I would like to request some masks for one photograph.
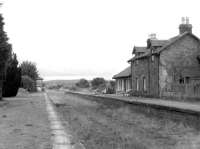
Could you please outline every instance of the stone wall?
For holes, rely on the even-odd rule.
[[[153,97],[158,97],[159,95],[159,56],[155,55],[154,56],[154,60],[153,62],[151,58],[150,57],[151,61],[150,59],[149,61],[150,70],[149,68],[150,71],[150,95]]]
[[[149,85],[149,59],[145,58],[141,59],[140,59],[132,62],[132,70],[131,68],[132,74],[132,86],[133,94],[136,95],[142,96],[149,95],[150,91],[149,90],[150,86]],[[147,90],[145,91],[143,87],[143,77],[147,78],[146,79],[146,86]],[[137,91],[137,87],[136,83],[137,85],[136,79],[138,79],[138,82],[139,88]],[[137,61],[139,62],[136,62]]]
[[[158,56],[154,56],[154,60],[152,60],[151,56],[149,56],[138,60],[138,64],[136,64],[136,61],[132,62],[132,83],[133,95],[144,96],[154,97],[158,97],[159,95],[159,68],[158,70],[159,62],[159,58]],[[147,78],[146,79],[146,91],[144,90],[143,83],[143,77]],[[136,78],[139,79],[139,90],[137,90],[136,82]]]

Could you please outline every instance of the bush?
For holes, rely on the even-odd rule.
[[[77,88],[74,86],[73,86],[68,89],[72,91],[77,91]]]
[[[57,89],[63,88],[63,85],[61,84],[56,84],[48,86],[48,89],[54,89],[59,90]]]
[[[82,88],[88,88],[90,86],[88,81],[85,79],[80,79],[79,82],[76,83],[76,86]]]
[[[102,87],[100,88],[106,87],[106,82],[104,78],[94,78],[91,82],[92,88],[94,89],[98,89],[96,88]]]
[[[22,79],[21,84],[23,88],[30,92],[36,91],[35,90],[35,81],[31,78],[29,76],[25,75],[26,76],[22,76]]]
[[[57,84],[54,89],[59,89],[63,88],[63,85],[61,84]]]

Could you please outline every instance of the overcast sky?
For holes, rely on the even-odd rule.
[[[198,0],[146,0],[57,0],[4,0],[4,5],[0,8],[5,20],[5,29],[13,46],[13,51],[17,53],[20,62],[26,60],[32,61],[36,63],[41,76],[45,78],[65,78],[67,79],[83,77],[90,78],[99,76],[111,79],[113,75],[119,72],[128,66],[127,60],[131,58],[132,49],[134,45],[139,46],[145,46],[149,33],[156,33],[158,39],[167,39],[178,34],[178,26],[181,22],[181,16],[189,16],[190,22],[193,26],[193,33],[199,37],[200,33],[200,12]]]

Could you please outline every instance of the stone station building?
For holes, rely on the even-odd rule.
[[[143,47],[134,47],[132,52],[133,56],[129,61],[131,71],[130,74],[131,78],[130,85],[132,91],[132,95],[144,96],[151,97],[191,97],[193,98],[200,97],[200,42],[199,38],[192,33],[192,26],[189,22],[189,18],[182,18],[182,24],[179,25],[179,33],[178,35],[167,40],[160,40],[156,38],[155,34],[152,34],[148,40],[147,38],[147,45]],[[113,78],[117,81],[116,86],[118,91],[120,84],[119,82],[120,78],[124,78],[122,74],[119,78],[116,74]]]

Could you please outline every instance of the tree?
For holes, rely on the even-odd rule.
[[[21,83],[22,87],[28,91],[35,91],[35,83],[33,79],[26,75],[24,75],[23,77],[22,75]]]
[[[20,64],[22,76],[29,76],[32,80],[36,81],[36,80],[38,77],[38,71],[35,63],[29,61],[26,61],[22,62],[21,66]]]
[[[90,86],[88,81],[85,79],[81,79],[76,83],[76,87],[77,86],[81,88],[88,88]]]
[[[18,67],[18,62],[17,57],[15,53],[13,53],[7,64],[7,68],[4,82],[3,83],[3,97],[9,97],[16,96],[19,88],[20,87],[21,79],[21,70],[19,66]]]
[[[111,88],[115,88],[116,84],[116,82],[112,80],[110,80],[109,83],[111,87]]]
[[[38,76],[38,71],[35,63],[29,61],[25,61],[20,65],[21,69],[21,72],[22,76],[28,76],[30,78],[29,81],[29,83],[32,83],[31,88],[24,88],[27,89],[30,91],[32,91],[32,92],[37,90],[36,87],[36,81],[39,75]],[[27,80],[28,80],[27,77],[25,77],[26,79]],[[30,81],[31,78],[32,81]],[[22,83],[23,85],[23,80]],[[24,80],[24,77],[23,78]]]
[[[102,88],[106,86],[106,82],[104,78],[97,78],[99,77],[95,78],[91,81],[92,88],[95,89],[96,89],[100,87]]]
[[[6,32],[4,30],[4,24],[2,15],[0,13],[0,63],[6,64],[11,55],[11,44],[8,43],[8,38]]]
[[[11,56],[11,46],[8,42],[8,38],[6,32],[4,30],[4,24],[2,15],[0,13],[0,99],[2,99],[3,82],[3,80],[5,77],[6,67],[8,60]]]

